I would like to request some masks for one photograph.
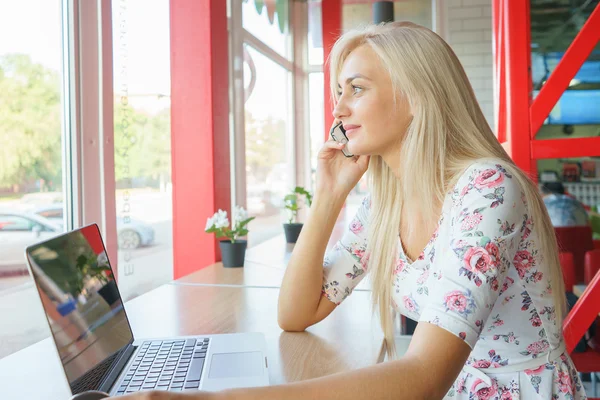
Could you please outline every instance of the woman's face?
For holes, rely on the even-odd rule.
[[[368,45],[362,45],[350,53],[343,64],[338,83],[339,100],[333,112],[334,117],[342,122],[349,140],[347,147],[350,152],[357,155],[381,155],[385,159],[398,157],[402,138],[412,117],[408,103],[403,97],[399,95],[395,105],[391,79],[389,75],[381,64],[377,55]],[[392,159],[387,159],[387,163],[395,164]]]

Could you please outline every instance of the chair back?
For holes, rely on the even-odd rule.
[[[590,250],[594,249],[594,246],[592,238],[592,231],[590,226],[574,226],[570,227],[554,227],[560,252],[572,253],[574,258],[575,274],[576,283],[584,283],[584,263],[585,253]]]
[[[572,253],[566,252],[559,252],[559,258],[562,271],[565,288],[565,292],[573,292],[573,287],[575,284],[575,271],[574,258]]]
[[[600,249],[594,249],[586,252],[584,262],[584,283],[587,284],[589,283],[600,269]]]

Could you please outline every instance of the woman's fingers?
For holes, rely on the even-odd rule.
[[[330,140],[326,142],[325,142],[319,152],[319,157],[323,157],[328,158],[335,154],[335,151],[340,151],[344,146],[344,144],[340,144],[334,141],[334,140]]]
[[[337,149],[341,148],[346,144],[336,142],[336,141],[332,139],[325,142],[324,146],[328,148],[337,148]]]

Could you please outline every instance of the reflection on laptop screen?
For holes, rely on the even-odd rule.
[[[64,369],[71,386],[80,377],[118,352],[133,340],[132,334],[99,231],[95,224],[27,248],[27,255],[36,285],[39,292]]]

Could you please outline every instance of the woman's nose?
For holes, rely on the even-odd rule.
[[[350,113],[350,109],[347,106],[344,101],[340,100],[336,105],[333,110],[332,113],[335,119],[341,119],[345,117],[348,117]]]

